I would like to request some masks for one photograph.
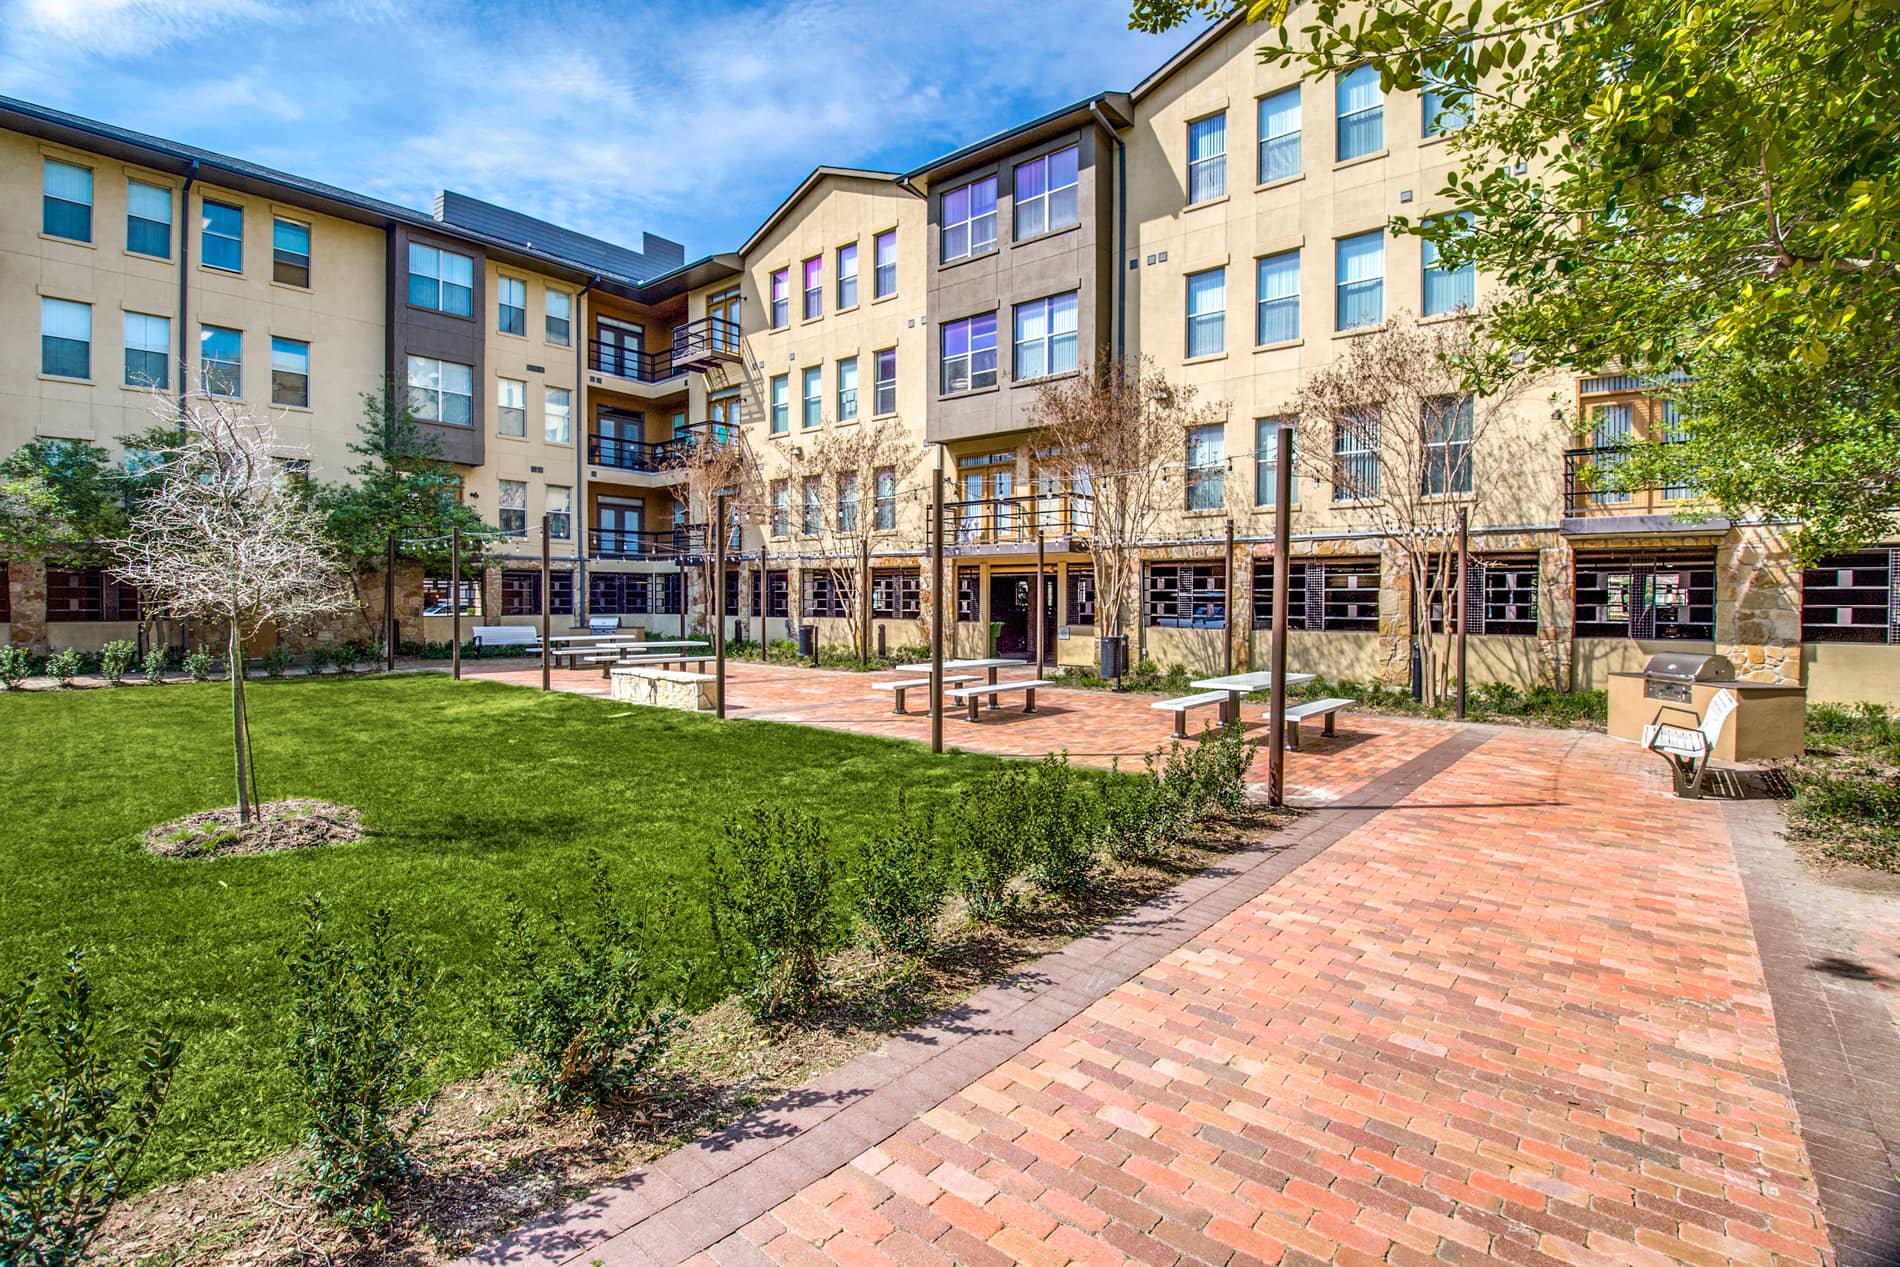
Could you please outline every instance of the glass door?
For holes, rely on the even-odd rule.
[[[643,501],[603,497],[596,504],[596,532],[598,553],[604,557],[634,557],[644,552],[641,537],[643,513]]]
[[[738,353],[740,291],[736,287],[712,296],[707,300],[707,314],[710,319],[712,346],[713,351]]]
[[[643,332],[641,327],[601,314],[596,320],[596,347],[597,367],[603,372],[626,378],[640,378],[639,369],[643,347]]]

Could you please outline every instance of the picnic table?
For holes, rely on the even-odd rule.
[[[1220,690],[1228,692],[1228,698],[1221,706],[1222,723],[1237,721],[1240,717],[1240,701],[1243,696],[1258,691],[1270,690],[1275,682],[1273,672],[1264,670],[1207,678],[1191,682],[1192,687],[1203,690]],[[1288,673],[1285,678],[1286,685],[1292,686],[1315,680],[1315,674]]]
[[[998,671],[1003,668],[1025,667],[1028,661],[1018,658],[949,659],[942,663],[945,673],[982,670],[987,672],[987,681],[990,686],[998,683]],[[909,672],[929,672],[932,666],[929,662],[896,666],[896,671]]]

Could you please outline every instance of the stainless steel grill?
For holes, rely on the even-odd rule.
[[[1689,703],[1693,696],[1692,685],[1698,682],[1733,682],[1736,676],[1733,664],[1727,657],[1717,654],[1691,654],[1676,652],[1666,652],[1651,655],[1643,671],[1645,682],[1644,694],[1646,698],[1678,703]]]

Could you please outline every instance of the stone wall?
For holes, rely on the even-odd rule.
[[[1795,564],[1782,535],[1772,527],[1746,526],[1735,529],[1717,551],[1717,650],[1733,659],[1739,679],[1756,682],[1786,684],[1800,682],[1802,661],[1800,638],[1801,570]]]
[[[610,694],[614,701],[686,711],[714,711],[717,707],[715,683],[701,678],[708,676],[639,666],[617,667],[611,671]]]

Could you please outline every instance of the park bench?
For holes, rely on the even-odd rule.
[[[1230,697],[1228,691],[1216,690],[1161,701],[1151,705],[1152,709],[1173,712],[1174,718],[1172,735],[1176,738],[1186,738],[1186,713],[1196,707],[1221,704]]]
[[[1738,706],[1739,698],[1733,690],[1721,690],[1712,697],[1698,728],[1688,728],[1662,724],[1661,717],[1668,711],[1686,712],[1666,705],[1658,710],[1654,721],[1643,728],[1642,747],[1665,758],[1671,768],[1676,796],[1699,800],[1711,757],[1729,717]]]
[[[980,699],[984,696],[990,697],[992,709],[996,707],[998,694],[1021,691],[1025,693],[1024,713],[1035,712],[1035,691],[1039,688],[1055,686],[1055,682],[1048,680],[1030,679],[981,684],[945,692],[947,698],[967,703],[969,721],[975,722],[979,720]]]
[[[883,681],[872,683],[875,690],[894,692],[894,714],[906,714],[905,692],[912,689],[928,690],[931,679],[925,678],[908,678],[895,681]],[[965,674],[954,675],[946,674],[942,680],[944,684],[978,682],[983,680],[981,675]]]
[[[506,646],[519,647],[529,651],[538,651],[540,647],[538,631],[528,626],[478,626],[473,629],[472,640],[475,646],[482,648]]]
[[[1322,735],[1331,737],[1335,732],[1335,717],[1338,712],[1355,705],[1357,700],[1341,698],[1327,698],[1288,706],[1285,710],[1285,734],[1287,747],[1295,751],[1300,750],[1300,722],[1317,715],[1324,719]]]

